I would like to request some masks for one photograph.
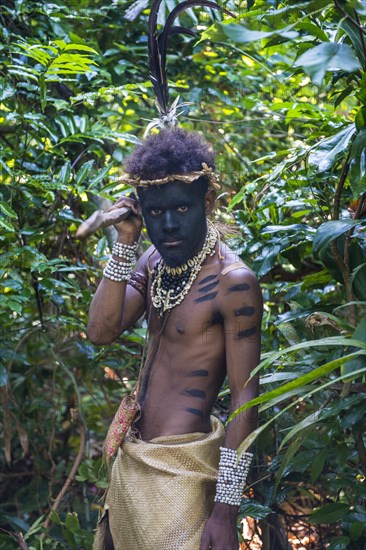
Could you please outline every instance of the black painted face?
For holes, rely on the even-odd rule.
[[[198,253],[202,246],[207,232],[207,227],[204,198],[201,192],[192,185],[177,181],[157,187],[151,187],[138,192],[142,211],[149,237],[167,264],[173,267],[182,264]]]

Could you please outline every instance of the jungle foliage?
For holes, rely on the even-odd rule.
[[[173,37],[167,58],[172,100],[178,95],[193,104],[180,118],[186,128],[201,130],[217,151],[217,166],[222,178],[221,218],[237,222],[241,233],[230,243],[260,277],[265,301],[262,362],[257,369],[261,376],[260,424],[250,441],[243,441],[242,451],[255,439],[257,459],[241,515],[256,518],[264,548],[279,548],[300,547],[292,533],[301,534],[303,547],[361,550],[366,547],[366,358],[366,70],[365,5],[358,0],[256,1],[227,1],[224,6],[238,14],[235,20],[201,9],[190,10],[180,21],[199,31],[197,39]],[[4,443],[1,461],[0,548],[63,549],[90,549],[106,475],[101,459],[101,443],[121,396],[130,388],[138,369],[144,326],[135,327],[111,346],[96,348],[85,337],[87,310],[109,250],[110,232],[100,232],[83,243],[74,238],[80,221],[127,190],[119,180],[125,156],[142,136],[148,121],[156,115],[147,72],[146,29],[149,2],[70,0],[5,0],[0,6],[0,102],[1,352],[0,379],[2,402],[1,430]],[[220,408],[227,406],[228,390],[222,389]],[[175,1],[162,0],[168,11]]]

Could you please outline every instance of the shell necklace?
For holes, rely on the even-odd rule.
[[[207,256],[212,256],[215,252],[215,247],[218,240],[218,234],[216,229],[210,223],[203,246],[199,253],[195,257],[188,259],[183,265],[176,267],[171,267],[166,264],[162,258],[157,262],[152,271],[152,281],[150,293],[152,303],[158,312],[158,316],[162,317],[165,312],[180,304],[191,288],[201,269],[203,263]]]

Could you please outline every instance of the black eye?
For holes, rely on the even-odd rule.
[[[188,206],[186,205],[180,205],[177,209],[178,212],[187,212],[188,210]]]

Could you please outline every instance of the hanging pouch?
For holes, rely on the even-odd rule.
[[[123,398],[110,426],[103,446],[103,454],[106,461],[109,462],[116,454],[133,422],[139,418],[140,414],[140,406],[135,397],[131,395],[129,395]]]

